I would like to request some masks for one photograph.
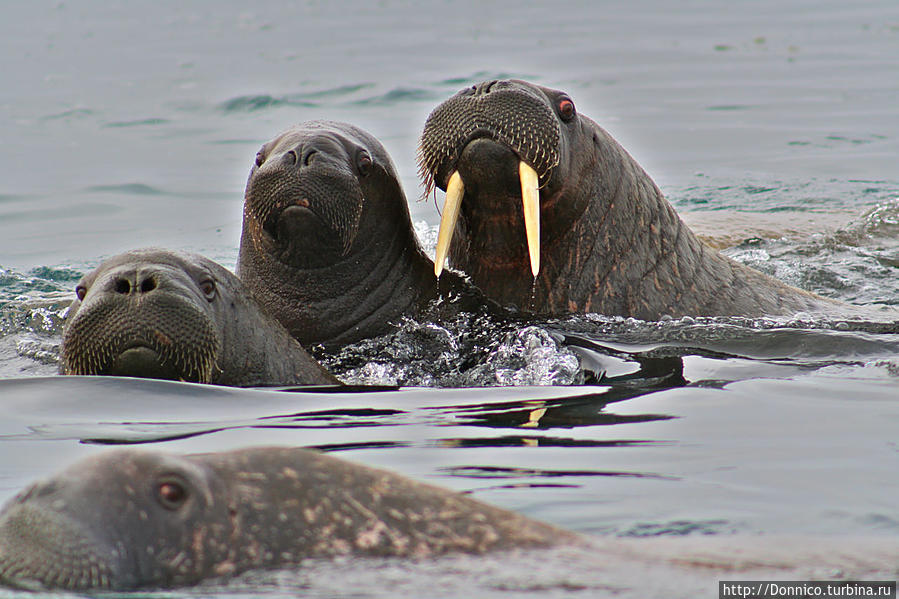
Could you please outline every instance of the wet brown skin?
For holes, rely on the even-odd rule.
[[[111,451],[83,460],[51,479],[34,484],[7,503],[0,515],[0,584],[33,589],[55,588],[68,590],[166,588],[196,584],[205,579],[235,575],[248,570],[284,567],[312,557],[365,556],[424,558],[450,553],[483,553],[496,550],[579,543],[577,535],[477,501],[462,494],[418,482],[387,471],[366,467],[308,450],[270,447],[209,454],[177,455],[128,449]]]
[[[130,376],[238,386],[313,384],[335,385],[340,383],[317,363],[281,325],[265,314],[236,276],[221,266],[199,255],[154,248],[132,251],[109,258],[79,282],[76,288],[77,298],[70,307],[65,324],[60,355],[61,374]]]
[[[304,346],[319,344],[331,349],[389,332],[404,316],[416,317],[439,297],[464,297],[472,292],[460,276],[452,273],[438,283],[431,262],[422,251],[415,236],[406,200],[390,156],[372,135],[344,122],[314,121],[295,126],[265,144],[258,153],[246,187],[243,225],[237,274],[263,304]]]
[[[419,160],[427,194],[435,185],[445,189],[451,172],[458,171],[466,188],[449,253],[449,264],[469,275],[473,283],[496,302],[539,314],[598,313],[656,320],[664,316],[788,315],[802,311],[822,311],[842,305],[790,286],[729,259],[701,242],[682,222],[660,191],[634,159],[601,127],[577,111],[566,93],[517,80],[486,82],[463,90],[433,110],[423,130]],[[535,281],[531,273],[523,220],[518,165],[523,160],[540,175],[540,271]]]

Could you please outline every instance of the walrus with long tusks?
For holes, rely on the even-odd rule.
[[[439,275],[448,254],[450,265],[466,273],[477,287],[496,302],[539,314],[598,313],[655,320],[665,316],[787,315],[799,312],[840,309],[840,303],[797,289],[731,260],[701,242],[683,223],[644,170],[606,131],[575,109],[574,102],[566,93],[518,80],[489,81],[464,89],[434,109],[426,121],[420,141],[419,164],[427,196],[436,185],[447,191],[438,238],[435,272]]]
[[[575,534],[475,500],[464,495],[381,470],[356,464],[308,450],[269,447],[208,454],[181,455],[130,450],[115,450],[83,460],[53,478],[31,486],[7,503],[0,516],[0,583],[21,588],[82,590],[95,589],[121,590],[186,586],[208,578],[226,577],[250,570],[284,567],[312,557],[371,556],[424,558],[450,553],[472,553],[580,542]]]
[[[270,312],[304,345],[321,344],[330,349],[389,332],[403,316],[416,317],[438,297],[461,307],[482,305],[483,299],[455,272],[437,282],[433,264],[418,245],[403,190],[390,156],[379,141],[365,131],[343,122],[313,121],[294,126],[263,145],[256,158],[247,182],[237,274]]]
[[[339,383],[299,345],[279,323],[264,313],[236,276],[220,265],[200,255],[154,248],[131,251],[109,258],[77,284],[75,300],[69,310],[64,328],[60,359],[60,373],[71,375],[107,375],[167,379],[235,386],[314,384],[334,385]]]

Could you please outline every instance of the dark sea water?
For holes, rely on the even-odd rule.
[[[226,2],[8,2],[0,22],[0,466],[0,501],[83,456],[128,442],[178,452],[221,450],[259,444],[310,446],[473,494],[480,499],[605,540],[679,538],[692,550],[712,542],[796,538],[797,556],[816,539],[841,547],[860,537],[899,547],[899,327],[893,310],[899,303],[899,5],[892,0],[864,1],[549,3],[478,2]],[[232,268],[236,261],[244,184],[258,146],[292,124],[311,119],[345,120],[363,127],[382,141],[398,166],[422,244],[433,249],[438,214],[433,200],[421,202],[414,158],[418,136],[429,111],[462,86],[508,75],[568,91],[581,111],[604,126],[635,156],[692,225],[735,258],[798,286],[866,308],[863,319],[696,319],[651,323],[593,315],[513,326],[479,322],[405,323],[395,335],[348,349],[326,363],[350,383],[387,386],[346,393],[229,389],[167,382],[54,376],[62,323],[77,280],[106,257],[134,247],[154,245],[200,252]],[[423,564],[384,562],[313,564],[303,570],[197,590],[196,595],[354,597],[423,596],[713,596],[717,575],[603,568],[590,554],[561,553]],[[674,591],[660,580],[675,573],[683,585]]]

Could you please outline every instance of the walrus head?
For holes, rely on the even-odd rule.
[[[378,170],[385,171],[385,164],[375,149],[369,148],[363,136],[355,136],[336,130],[331,122],[312,122],[289,130],[263,145],[257,154],[247,183],[244,210],[244,223],[258,251],[264,251],[286,264],[301,269],[314,268],[334,263],[346,258],[356,241],[369,179],[378,179]]]
[[[228,541],[229,508],[221,483],[204,468],[174,455],[118,450],[90,458],[51,479],[31,485],[7,503],[0,518],[0,581],[7,585],[34,590],[51,588],[72,590],[103,589],[124,590],[147,586],[162,587],[194,583],[211,573],[209,563],[218,563],[222,574],[228,574],[227,553],[235,550]]]
[[[439,276],[457,226],[465,230],[476,253],[495,263],[519,263],[536,277],[540,270],[540,245],[553,233],[541,232],[541,220],[552,219],[563,230],[565,222],[585,206],[567,202],[562,206],[554,206],[573,166],[569,159],[569,139],[580,132],[580,123],[573,103],[566,93],[515,80],[486,82],[464,89],[437,107],[427,119],[421,138],[419,153],[419,171],[427,195],[437,186],[447,191],[438,240],[435,271]],[[481,223],[490,221],[490,232],[477,231]]]
[[[63,335],[59,369],[63,374],[132,376],[208,383],[212,379],[221,343],[211,317],[211,304],[217,300],[218,277],[213,270],[205,267],[204,263],[188,260],[172,252],[151,249],[131,252],[114,257],[80,280],[76,288],[77,298],[70,307]]]
[[[403,315],[408,315],[438,294],[432,266],[417,242],[403,188],[387,150],[374,136],[351,124],[332,121],[311,121],[295,125],[262,146],[252,168],[246,188],[237,275],[269,313],[276,317],[301,344],[335,347],[388,332]]]

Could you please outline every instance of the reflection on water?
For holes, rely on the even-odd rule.
[[[573,495],[550,493],[543,516],[561,522],[578,513],[568,526],[589,530],[605,519],[604,530],[622,532],[648,524],[636,513],[677,515],[723,513],[724,519],[739,530],[780,529],[798,525],[787,516],[807,493],[818,494],[817,506],[832,495],[843,511],[877,514],[883,494],[895,492],[895,478],[884,475],[895,467],[895,381],[887,373],[857,365],[840,374],[828,366],[783,380],[763,378],[695,385],[685,381],[682,358],[633,360],[638,367],[619,384],[578,387],[532,387],[465,389],[324,389],[248,390],[135,379],[60,377],[0,381],[0,388],[10,413],[0,435],[3,446],[39,447],[49,443],[77,444],[86,449],[107,445],[156,443],[176,451],[205,451],[250,444],[291,444],[352,453],[355,458],[422,477],[464,482],[459,488],[490,498],[501,489],[550,486],[578,491]],[[686,355],[696,372],[712,371],[730,359]],[[814,521],[854,531],[869,525],[834,514]],[[830,484],[832,468],[854,487],[848,504]],[[634,478],[665,486],[647,495],[639,488],[610,481]],[[23,473],[9,486],[10,493],[35,471],[57,468],[55,458]],[[744,504],[746,486],[778,500]],[[608,498],[601,516],[593,504],[598,496]],[[487,478],[502,478],[500,486],[478,486]],[[706,499],[679,504],[697,492]],[[851,474],[838,465],[847,460],[854,464]],[[501,498],[515,506],[526,496]],[[806,461],[813,456],[814,470],[807,470]]]

